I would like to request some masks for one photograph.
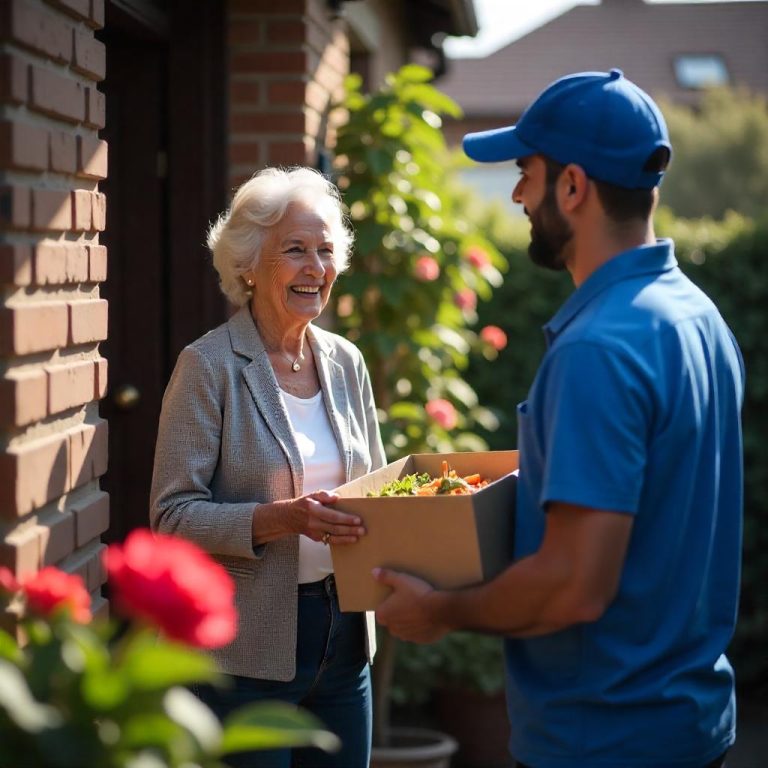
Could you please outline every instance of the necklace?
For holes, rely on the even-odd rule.
[[[304,361],[305,357],[303,351],[300,351],[297,357],[292,358],[281,351],[280,353],[282,357],[288,361],[291,365],[291,369],[293,372],[297,372],[301,370],[301,365],[299,361]]]
[[[301,370],[301,366],[299,360],[304,361],[304,355],[301,351],[298,356],[291,362],[291,358],[287,355],[286,358],[291,364],[291,368],[293,372],[297,372]]]

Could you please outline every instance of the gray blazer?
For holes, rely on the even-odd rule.
[[[180,535],[196,543],[224,566],[235,581],[239,626],[238,636],[229,646],[212,652],[224,673],[286,681],[294,678],[297,623],[298,536],[286,537],[253,549],[251,526],[254,505],[303,495],[303,464],[267,353],[246,305],[227,322],[182,350],[164,396],[156,447],[150,503],[150,519],[153,530]],[[341,337],[310,325],[308,339],[316,362],[324,400],[349,481],[386,464],[369,376],[359,349]],[[375,648],[373,616],[367,615],[369,660]]]

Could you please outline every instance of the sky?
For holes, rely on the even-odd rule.
[[[444,48],[449,57],[480,57],[485,56],[517,39],[576,5],[597,5],[599,0],[474,0],[477,18],[480,30],[476,38],[447,38]],[[646,2],[709,2],[717,0],[646,0]]]

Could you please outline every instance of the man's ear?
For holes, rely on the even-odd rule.
[[[563,170],[559,179],[558,189],[560,206],[563,211],[570,212],[579,207],[586,197],[589,185],[589,180],[583,168],[576,164],[567,164]]]

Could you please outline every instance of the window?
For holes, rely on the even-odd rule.
[[[722,56],[718,54],[686,54],[675,57],[674,64],[674,69],[677,82],[682,88],[701,89],[716,86],[727,85],[729,81],[728,71]]]

